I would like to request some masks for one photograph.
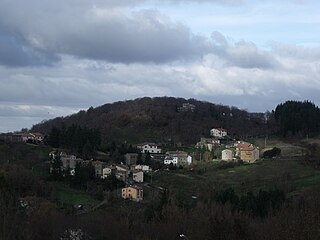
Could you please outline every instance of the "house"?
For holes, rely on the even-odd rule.
[[[122,188],[122,198],[125,199],[130,199],[130,200],[138,202],[143,200],[143,191],[142,187],[136,186],[130,186],[128,187]]]
[[[137,147],[142,153],[157,153],[157,154],[161,153],[161,149],[157,144],[153,143],[141,143],[143,144],[138,144]]]
[[[29,133],[33,136],[33,140],[37,142],[42,142],[44,139],[44,135],[40,133],[36,132],[37,133]]]
[[[183,151],[168,151],[167,153],[166,151],[166,156],[164,160],[164,164],[170,164],[171,162],[175,165],[183,166],[187,166],[191,164],[192,162],[192,157],[187,153]]]
[[[216,138],[206,138],[202,137],[198,143],[196,144],[196,148],[203,148],[203,147],[209,150],[210,151],[212,151],[214,146],[219,146],[220,144],[220,140]]]
[[[164,160],[164,164],[166,165],[170,165],[171,164],[175,166],[178,164],[178,159],[179,158],[175,157],[166,156]]]
[[[218,138],[225,138],[223,137],[227,136],[227,131],[225,129],[219,128],[214,128],[210,130],[210,136]]]
[[[102,170],[102,174],[101,178],[104,179],[111,175],[114,170],[114,168],[110,167],[104,167]]]
[[[76,165],[77,161],[75,160],[77,159],[75,155],[62,155],[64,156],[60,156],[60,159],[62,163],[63,169],[68,169],[66,168],[74,169]]]
[[[132,168],[134,170],[142,170],[143,172],[147,172],[147,173],[153,170],[147,165],[133,165]]]
[[[223,152],[222,153],[221,160],[226,161],[231,161],[233,158],[233,151],[229,149],[225,149],[221,151]]]
[[[194,111],[196,108],[197,107],[193,104],[187,103],[183,103],[182,106],[181,106],[177,108],[178,112],[187,112],[189,111],[194,112]]]
[[[244,161],[245,162],[251,163],[257,161],[255,160],[259,159],[259,150],[258,148],[253,146],[248,146],[250,147],[245,147],[240,149],[240,159]]]
[[[128,167],[125,165],[115,165],[116,172],[117,171],[129,171],[129,167]]]
[[[133,182],[134,181],[140,183],[144,182],[144,175],[143,171],[139,170],[136,170],[132,171]]]
[[[35,142],[42,142],[44,138],[44,136],[40,133],[20,133],[16,135],[20,135],[22,142],[32,141]]]
[[[124,182],[127,182],[129,175],[129,168],[127,166],[123,165],[116,165],[115,168],[115,174],[116,178]]]
[[[127,153],[126,155],[125,153],[126,164],[128,165],[132,165],[136,164],[136,163],[138,159],[138,154],[136,153]]]
[[[26,142],[29,140],[33,142],[39,143],[43,141],[44,137],[44,135],[40,133],[23,132],[17,133],[11,133],[1,134],[1,139],[7,142]]]
[[[98,177],[102,177],[103,175],[103,169],[105,168],[106,164],[105,162],[97,161],[92,161],[92,166],[94,167],[95,171],[95,175]]]
[[[250,143],[239,141],[240,142],[236,142],[234,145],[235,149],[235,155],[236,157],[240,157],[240,150],[244,148],[248,148],[254,146]]]

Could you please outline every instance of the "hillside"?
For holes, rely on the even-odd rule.
[[[192,99],[188,99],[168,97],[160,97],[152,98],[146,97],[133,100],[124,101],[107,104],[94,108],[90,108],[86,111],[81,111],[75,114],[65,117],[56,118],[33,126],[32,131],[38,131],[44,133],[48,133],[54,125],[58,127],[64,124],[67,126],[74,124],[91,128],[97,128],[102,132],[102,142],[113,141],[127,141],[133,143],[148,141],[166,142],[170,139],[175,142],[190,143],[195,143],[202,136],[208,136],[210,129],[214,127],[221,127],[227,129],[230,137],[245,137],[263,135],[267,133],[274,132],[274,126],[266,123],[264,113],[252,113],[233,107],[218,105],[212,103],[199,101]],[[195,109],[181,108],[185,102],[194,105]]]

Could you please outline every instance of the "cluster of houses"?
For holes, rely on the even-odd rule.
[[[220,128],[214,128],[210,130],[210,138],[201,138],[199,142],[196,145],[197,148],[204,148],[211,152],[216,148],[225,148],[221,152],[221,161],[234,161],[241,160],[248,163],[252,163],[259,159],[259,148],[250,143],[242,141],[234,141],[230,144],[224,145],[220,142],[227,137],[227,130]]]
[[[75,174],[76,166],[78,164],[91,164],[94,168],[96,177],[104,179],[113,174],[118,179],[126,183],[127,186],[121,189],[121,197],[124,199],[128,199],[139,202],[139,201],[143,200],[143,190],[144,174],[153,171],[148,165],[139,165],[137,164],[139,153],[127,153],[125,156],[125,162],[121,164],[110,164],[100,161],[88,160],[84,160],[73,155],[68,155],[63,152],[57,152],[53,151],[48,155],[54,160],[58,154],[62,163],[62,171],[70,171],[71,176]],[[196,145],[197,148],[204,148],[208,151],[213,151],[218,148],[223,149],[221,152],[221,161],[236,161],[240,159],[245,162],[251,163],[259,159],[259,148],[250,143],[239,141],[225,141],[228,136],[227,131],[221,128],[214,128],[210,130],[210,138],[201,138],[199,142]],[[162,147],[154,143],[146,142],[147,143],[138,144],[137,147],[143,154],[149,153],[151,157],[162,156],[161,160],[164,165],[171,166],[178,166],[186,167],[192,164],[192,156],[184,151],[168,151],[162,154]]]
[[[78,158],[74,155],[69,155],[64,152],[53,151],[49,153],[49,157],[53,160],[59,156],[62,164],[61,168],[62,172],[68,171],[68,174],[75,175],[76,168],[76,164],[87,165],[91,164],[94,169],[96,177],[104,179],[114,174],[116,178],[126,183],[127,187],[123,188],[121,194],[122,198],[126,199],[130,199],[134,201],[139,201],[143,200],[143,189],[141,185],[144,181],[144,174],[153,171],[150,167],[146,165],[137,165],[138,155],[137,153],[127,153],[125,156],[125,163],[121,164],[107,164],[106,162],[90,160],[85,160]]]
[[[126,183],[144,183],[144,173],[152,171],[150,167],[146,165],[135,165],[138,157],[138,153],[128,153],[125,155],[126,159],[126,164],[116,165],[118,164],[107,164],[106,162],[90,160],[85,160],[78,158],[74,155],[68,155],[63,152],[59,152],[53,151],[49,153],[49,157],[53,160],[58,156],[59,156],[62,163],[61,170],[65,172],[65,171],[69,171],[68,174],[73,175],[75,174],[76,166],[77,164],[86,165],[92,164],[94,168],[96,177],[103,179],[107,178],[113,173],[116,177],[116,178]]]
[[[0,134],[0,139],[6,142],[27,142],[31,141],[32,142],[39,143],[43,142],[44,138],[44,135],[40,133],[36,132],[18,132],[14,133],[6,133]]]
[[[164,158],[163,163],[166,165],[183,166],[181,167],[189,166],[192,162],[192,158],[187,152],[181,151],[167,151]],[[159,154],[163,153],[161,147],[154,143],[143,143],[137,145],[137,148],[140,149],[141,153]]]
[[[49,155],[53,160],[59,155],[62,165],[62,171],[70,171],[69,174],[74,175],[75,173],[77,164],[91,164],[94,168],[96,177],[104,179],[113,174],[118,179],[126,183],[126,187],[121,189],[121,197],[124,199],[128,199],[139,202],[139,201],[143,200],[143,185],[145,173],[151,172],[153,170],[147,165],[141,165],[137,164],[139,153],[127,153],[125,156],[125,161],[121,164],[109,164],[105,162],[92,160],[84,160],[73,155],[67,155],[66,153],[53,151]],[[208,151],[213,151],[216,149],[222,149],[220,159],[223,161],[234,161],[241,160],[250,163],[255,162],[259,157],[259,148],[254,146],[253,144],[241,141],[230,141],[226,130],[221,128],[214,128],[210,130],[210,138],[201,138],[199,142],[196,145],[197,148],[204,148]],[[163,154],[161,146],[154,143],[146,142],[147,143],[138,144],[137,147],[142,154],[150,154],[151,158],[156,158],[161,159],[162,163],[167,166],[178,166],[186,167],[192,164],[192,156],[184,151],[168,151]]]

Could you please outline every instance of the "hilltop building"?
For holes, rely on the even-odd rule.
[[[137,147],[142,153],[154,153],[159,154],[161,153],[161,149],[157,144],[153,143],[141,143],[143,144],[138,144]]]
[[[227,131],[225,129],[221,128],[212,128],[210,131],[210,136],[217,138],[223,138],[227,136]]]

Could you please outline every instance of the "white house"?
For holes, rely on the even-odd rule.
[[[101,178],[104,179],[111,175],[112,171],[113,170],[109,167],[105,167],[104,169],[103,167],[102,174]]]
[[[142,153],[148,153],[146,152],[153,153],[161,153],[161,149],[157,144],[153,143],[144,143],[142,144],[138,144],[137,147]]]
[[[233,151],[229,149],[225,149],[222,151],[222,155],[221,160],[226,161],[231,161],[233,158]]]
[[[134,166],[133,166],[135,170],[142,170],[144,172],[149,172],[153,170],[147,165],[136,165]]]
[[[137,170],[133,171],[132,172],[132,176],[134,181],[137,182],[141,183],[144,182],[144,175],[143,171]]]
[[[173,157],[167,156],[166,158],[165,156],[164,163],[166,165],[171,165],[169,164],[176,165],[178,164],[178,157]]]
[[[42,142],[44,138],[44,137],[45,136],[40,133],[21,133],[21,138],[23,142],[28,142],[26,141],[30,140],[38,142]]]
[[[187,166],[191,164],[192,162],[192,158],[187,152],[181,151],[169,151],[165,154],[167,155],[164,160],[164,164],[170,164],[172,161],[172,164],[182,166]]]
[[[225,138],[223,137],[227,136],[227,131],[225,129],[219,128],[214,128],[210,130],[210,136],[220,138]]]
[[[192,157],[189,155],[188,155],[187,159],[187,163],[189,166],[192,162]]]

